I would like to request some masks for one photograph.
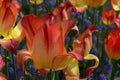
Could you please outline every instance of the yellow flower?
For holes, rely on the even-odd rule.
[[[107,0],[84,0],[87,5],[92,7],[97,8],[104,5],[106,1]]]
[[[37,5],[42,3],[44,0],[30,0],[30,2]]]
[[[75,5],[75,9],[76,8],[78,12],[83,13],[87,8],[87,4],[83,1],[85,0],[69,0],[69,1],[74,7]]]
[[[111,0],[111,2],[112,6],[115,11],[120,11],[120,0]]]

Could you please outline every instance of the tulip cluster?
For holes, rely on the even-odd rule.
[[[0,72],[0,80],[108,80],[118,80],[120,75],[119,67],[120,63],[120,49],[119,51],[120,45],[120,12],[119,14],[120,8],[120,0],[110,0],[111,2],[112,9],[107,11],[103,8],[107,0],[0,0]]]

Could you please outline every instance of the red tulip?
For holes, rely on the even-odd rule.
[[[105,49],[107,54],[110,59],[115,59],[116,60],[120,59],[120,40],[119,42],[120,38],[120,29],[118,28],[113,29],[111,30],[109,35],[107,36],[109,37],[105,39]]]
[[[102,11],[102,20],[104,24],[108,25],[113,24],[115,19],[116,19],[116,12],[114,10],[111,10],[107,11]]]

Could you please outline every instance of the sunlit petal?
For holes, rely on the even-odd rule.
[[[79,80],[79,73],[80,75],[79,71],[78,62],[76,59],[71,58],[68,64],[67,68],[64,69],[64,72],[66,76],[66,80]]]

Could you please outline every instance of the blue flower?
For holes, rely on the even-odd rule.
[[[109,65],[104,66],[104,70],[105,74],[109,74],[111,72],[112,68],[112,64],[107,64]]]
[[[104,74],[100,74],[99,79],[100,80],[107,80],[106,76]]]

